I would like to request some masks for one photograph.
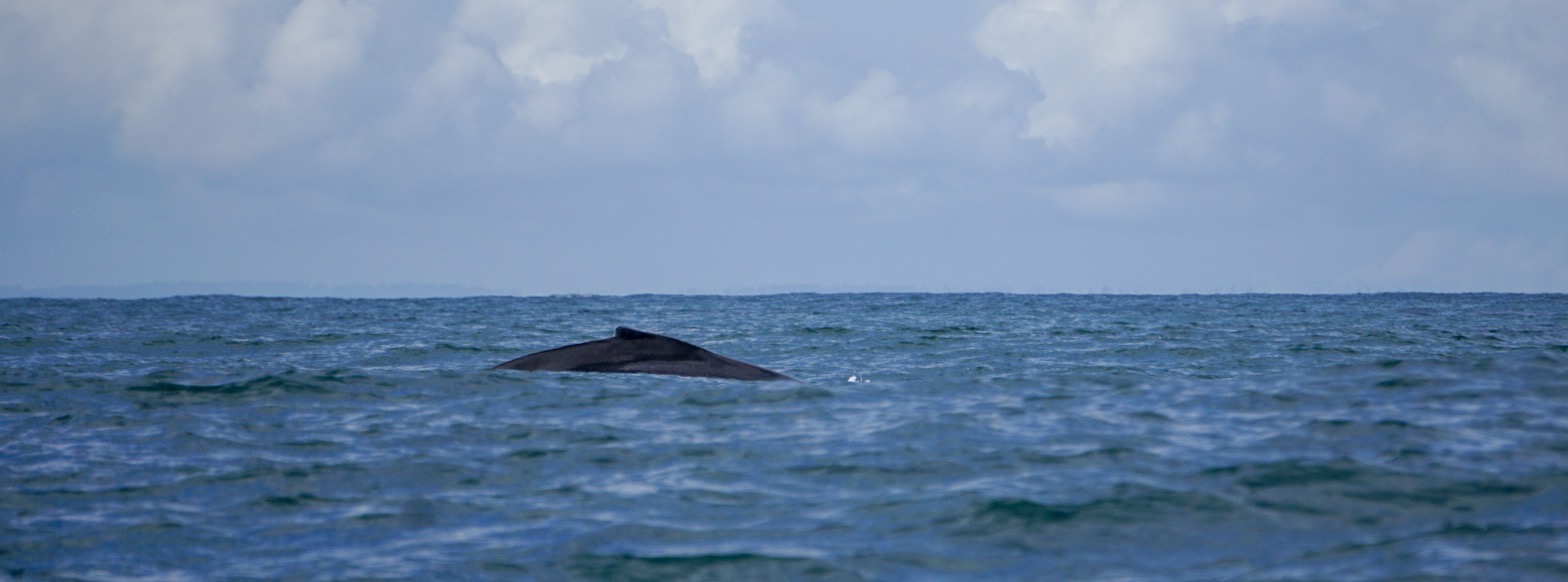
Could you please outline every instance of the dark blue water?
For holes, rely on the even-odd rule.
[[[1568,579],[1568,295],[1176,296],[869,295],[679,296],[358,300],[192,297],[144,301],[0,300],[0,568],[19,579],[260,579],[955,580],[986,579],[1322,580],[1415,578]],[[618,324],[663,333],[803,379],[803,383],[752,383],[668,377],[488,371],[489,366],[538,349],[604,337]]]

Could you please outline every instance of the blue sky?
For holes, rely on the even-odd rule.
[[[896,2],[887,0],[784,2],[719,0],[473,1],[449,3],[0,0],[0,288],[17,295],[80,287],[201,291],[354,294],[367,290],[432,289],[523,294],[879,290],[1065,292],[1568,291],[1568,28],[1568,2],[1419,2],[1306,0]]]

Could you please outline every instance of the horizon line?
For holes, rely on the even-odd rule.
[[[1568,291],[1479,290],[1443,290],[1400,288],[1374,288],[1329,291],[1261,290],[1242,288],[1198,290],[1154,290],[1124,289],[1108,286],[1095,289],[1054,289],[964,288],[910,285],[788,284],[741,286],[715,290],[701,289],[616,292],[533,292],[476,285],[429,283],[336,284],[267,282],[193,283],[154,283],[144,283],[31,287],[18,285],[0,285],[0,299],[159,299],[198,296],[228,296],[262,298],[401,299],[426,299],[488,297],[625,297],[654,295],[673,296],[754,296],[812,294],[931,294],[1074,295],[1162,296],[1205,295],[1279,295],[1312,296],[1401,294],[1433,294],[1444,295],[1489,294],[1544,295],[1564,294]]]

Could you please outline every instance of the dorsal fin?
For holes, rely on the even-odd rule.
[[[625,340],[650,339],[661,337],[654,334],[633,329],[628,327],[620,326],[615,329],[615,338]]]

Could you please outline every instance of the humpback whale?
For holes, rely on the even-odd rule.
[[[618,326],[613,337],[546,350],[523,356],[495,366],[496,370],[557,371],[655,374],[757,381],[795,380],[786,375],[720,355],[678,339]]]

